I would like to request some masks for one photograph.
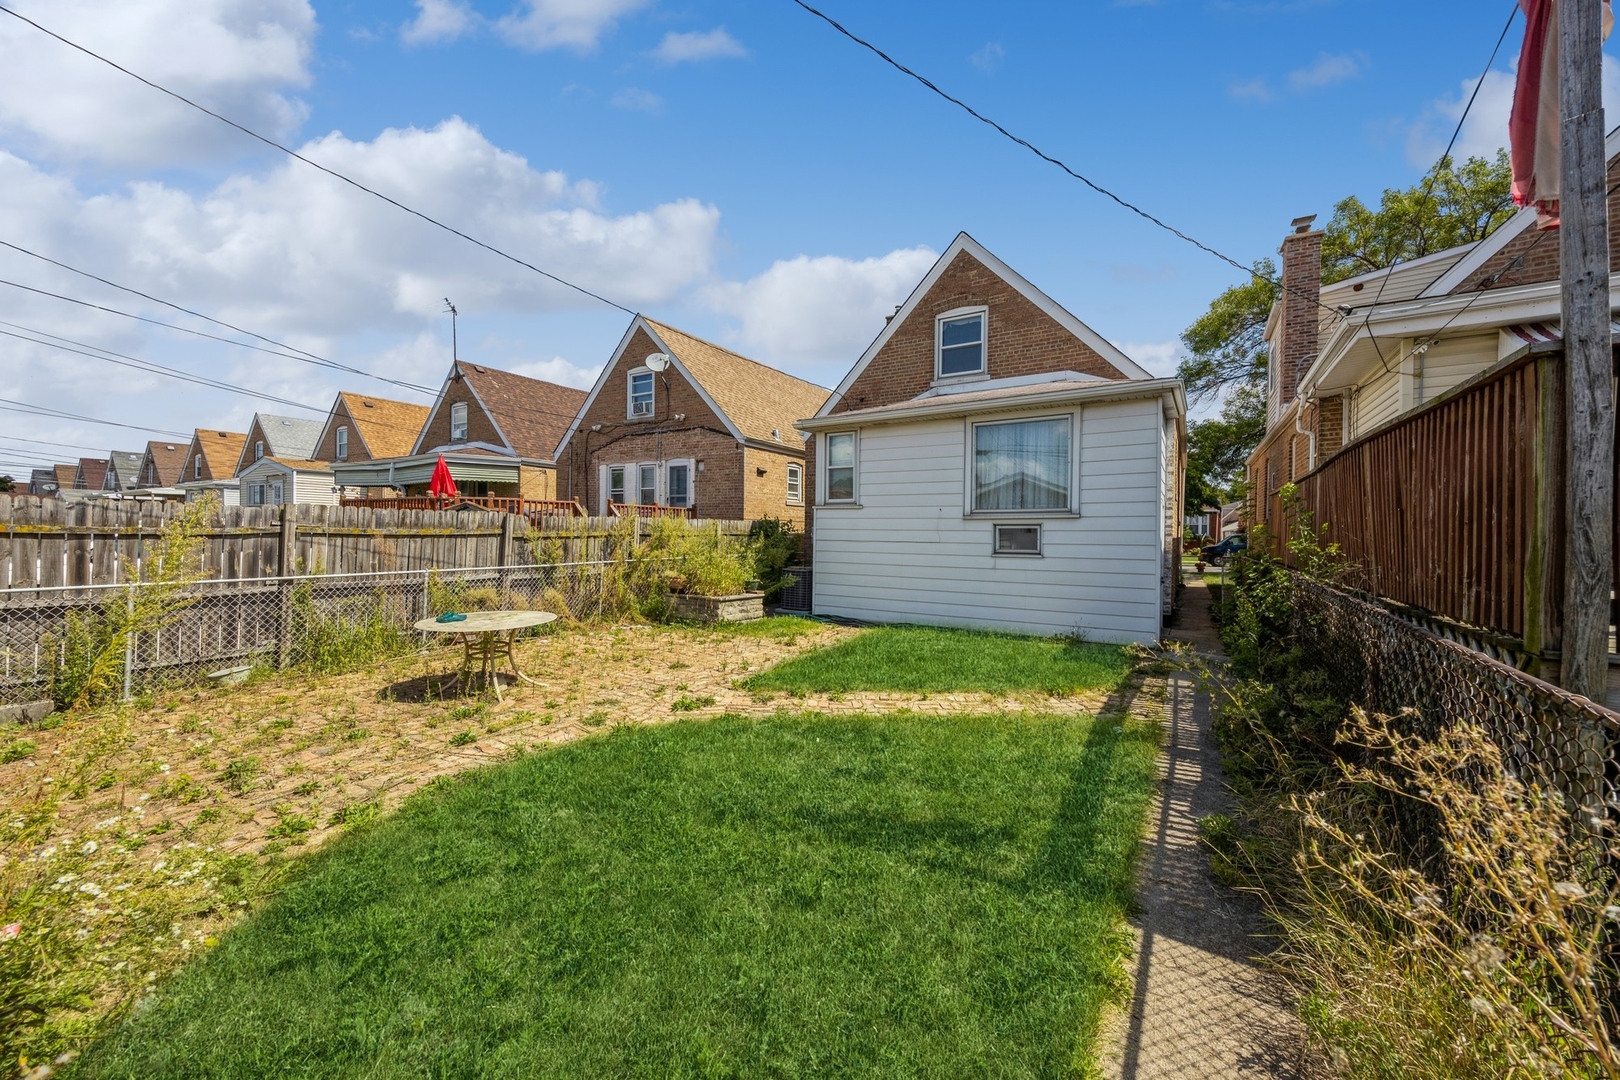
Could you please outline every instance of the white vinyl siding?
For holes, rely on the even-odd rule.
[[[1396,417],[1400,412],[1400,372],[1392,371],[1362,386],[1354,398],[1354,416],[1352,438],[1360,438],[1380,425]]]
[[[1432,345],[1423,355],[1416,405],[1426,404],[1496,363],[1497,334],[1443,340]]]
[[[1165,511],[1164,432],[1160,402],[1149,400],[1087,406],[1076,420],[1079,517],[1043,517],[1040,558],[994,556],[994,525],[1020,523],[964,515],[967,445],[971,426],[957,419],[866,427],[860,433],[856,483],[861,505],[817,516],[814,537],[814,609],[816,613],[877,621],[1008,628],[1043,634],[1061,634],[1079,630],[1098,642],[1150,642],[1159,636]]]
[[[282,487],[282,502],[303,505],[337,505],[339,501],[332,474],[328,472],[293,470],[270,460],[253,463],[239,477],[239,491],[242,505],[254,505],[254,497],[261,497],[265,505],[275,505],[272,487],[278,484]]]

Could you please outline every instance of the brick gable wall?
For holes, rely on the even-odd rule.
[[[314,453],[313,460],[332,462],[337,461],[336,450],[336,432],[338,427],[343,426],[349,428],[347,462],[368,461],[370,457],[358,432],[357,428],[344,403],[340,399],[334,410],[334,415]]]
[[[562,497],[578,499],[592,515],[601,509],[600,466],[690,459],[701,463],[702,471],[693,473],[694,509],[698,517],[736,520],[767,515],[804,524],[803,507],[786,504],[786,461],[803,459],[790,451],[779,453],[740,445],[698,392],[673,365],[655,380],[655,412],[652,419],[627,420],[628,372],[644,365],[645,357],[661,349],[639,328],[602,382],[602,390],[591,404],[560,460]],[[633,490],[635,477],[627,477],[627,486]],[[589,430],[599,423],[601,431]]]
[[[909,400],[932,387],[935,368],[935,317],[953,309],[982,305],[988,308],[986,371],[991,379],[1072,370],[1111,379],[1127,377],[970,253],[961,251],[833,408],[833,413]]]
[[[1558,229],[1545,232],[1532,224],[1453,290],[1453,294],[1472,292],[1485,288],[1498,288],[1554,281],[1560,277],[1560,242]],[[1620,190],[1614,186],[1620,182],[1620,157],[1608,164],[1607,179],[1610,190],[1607,203],[1609,225],[1610,273],[1620,272]],[[1522,257],[1523,265],[1508,270],[1513,261]],[[1499,282],[1491,282],[1498,273],[1503,274]]]
[[[448,383],[437,404],[437,411],[424,431],[419,444],[422,453],[450,443],[451,406],[464,401],[468,406],[468,442],[483,442],[497,447],[504,446],[504,441],[492,421],[478,401],[465,379]],[[353,451],[353,437],[351,433],[351,455]]]

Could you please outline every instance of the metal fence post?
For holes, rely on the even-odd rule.
[[[126,622],[123,670],[122,700],[127,703],[132,700],[132,680],[134,660],[135,633],[132,628],[135,603],[135,583],[132,579],[129,585],[126,604]]]

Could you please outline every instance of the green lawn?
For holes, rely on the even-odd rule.
[[[993,693],[1028,691],[1058,694],[1118,686],[1131,665],[1124,647],[1014,634],[919,626],[877,627],[838,645],[808,653],[753,676],[743,684],[747,689],[800,692],[897,691],[926,692],[983,691]]]
[[[181,973],[71,1070],[92,1077],[829,1077],[1070,1077],[1085,1067],[1100,1007],[1119,986],[1133,857],[1152,782],[1157,730],[1134,719],[786,716],[635,727],[479,771],[412,798],[401,812],[313,857],[305,875]]]

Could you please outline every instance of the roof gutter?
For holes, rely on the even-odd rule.
[[[964,395],[948,395],[928,400],[907,408],[875,408],[800,420],[795,426],[800,430],[812,432],[854,427],[952,417],[1072,404],[1096,403],[1167,396],[1173,416],[1184,418],[1187,410],[1184,386],[1179,379],[1164,378],[1149,380],[1112,380],[1068,389],[969,401],[960,400]]]

